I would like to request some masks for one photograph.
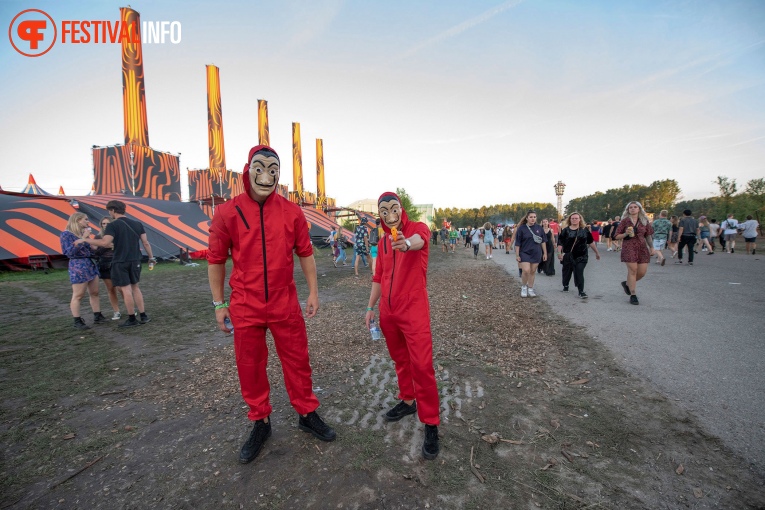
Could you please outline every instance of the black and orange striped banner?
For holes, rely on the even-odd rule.
[[[124,133],[126,146],[131,144],[149,147],[148,124],[147,120],[145,86],[142,56],[142,49],[140,40],[140,16],[138,12],[128,7],[120,8],[122,25],[127,27],[131,37],[122,38],[122,66]],[[136,37],[132,34],[133,30],[139,31]],[[135,39],[139,42],[131,42]]]
[[[268,119],[268,110],[267,101],[259,99],[258,102],[258,127],[259,145],[270,145],[270,137]]]
[[[208,169],[194,170],[188,170],[189,201],[195,201],[206,200],[213,196],[223,199],[229,199],[241,194],[244,190],[242,178],[242,174],[228,169],[224,172],[212,172]]]
[[[302,155],[300,132],[300,123],[292,123],[292,141],[293,163],[293,187],[299,198],[302,202],[303,192],[303,178]]]
[[[209,154],[209,168],[213,173],[226,171],[225,150],[222,117],[222,111],[219,76],[219,68],[213,65],[206,65],[207,83],[208,140]]]
[[[113,146],[93,149],[94,179],[96,194],[124,193],[133,196],[163,200],[181,201],[179,159],[177,155],[155,151],[149,147],[132,145],[134,146]]]
[[[317,198],[315,202],[317,210],[326,207],[326,194],[325,181],[324,168],[323,145],[322,139],[316,139],[316,160],[317,182]]]

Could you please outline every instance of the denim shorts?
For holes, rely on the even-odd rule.
[[[665,239],[653,239],[653,246],[654,250],[663,250],[666,246],[667,240]]]
[[[707,231],[704,231],[700,232],[700,238],[703,239],[709,239],[710,237],[710,233]]]

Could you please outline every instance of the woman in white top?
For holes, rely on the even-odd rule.
[[[484,236],[485,252],[487,260],[493,257],[492,253],[494,240],[493,229],[492,224],[488,222],[484,224]]]

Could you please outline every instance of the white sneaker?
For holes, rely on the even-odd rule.
[[[488,256],[490,257],[488,258],[493,259],[493,254]]]
[[[528,288],[528,297],[536,297],[536,296],[535,292],[533,288]]]
[[[612,248],[608,248],[607,251],[609,251],[609,252],[614,250]]]
[[[528,297],[528,290],[527,286],[522,286],[521,291],[521,297],[524,298]]]
[[[117,320],[121,319],[121,313],[118,311],[113,313],[113,316],[111,320]]]

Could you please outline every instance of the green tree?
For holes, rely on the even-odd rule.
[[[414,208],[414,203],[412,199],[409,195],[404,188],[397,188],[396,192],[400,199],[402,208],[405,210],[410,221],[419,221],[421,214],[422,213]]]
[[[748,181],[745,191],[753,206],[752,208],[758,211],[765,209],[765,178],[759,178]]]
[[[737,191],[737,184],[735,180],[724,176],[718,176],[714,183],[718,186],[724,209],[725,216],[727,215],[731,209],[732,200]]]

